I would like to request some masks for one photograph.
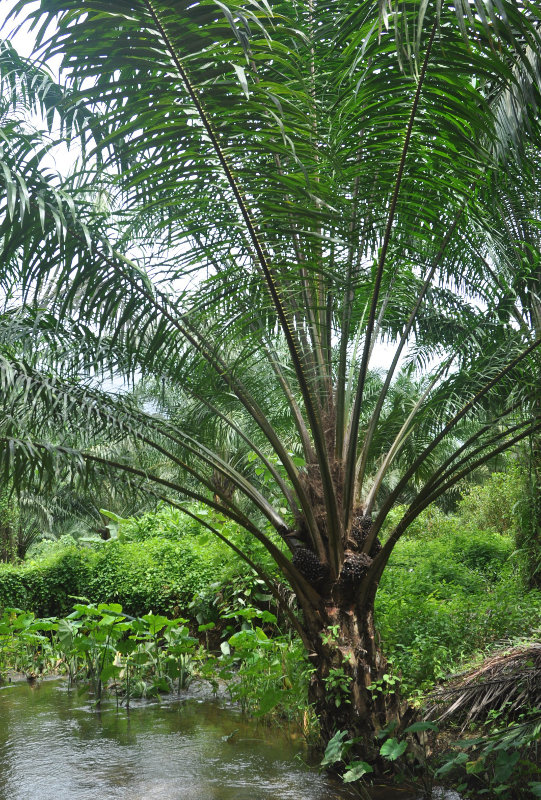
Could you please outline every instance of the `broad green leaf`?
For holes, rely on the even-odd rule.
[[[101,681],[105,684],[112,678],[118,677],[120,673],[122,668],[112,663],[105,665],[102,669],[100,673],[100,677]]]
[[[440,767],[436,770],[435,775],[445,775],[452,771],[456,766],[460,766],[465,764],[468,760],[468,753],[462,752],[453,757],[447,761]]]
[[[75,629],[72,623],[65,619],[60,619],[58,623],[57,633],[60,641],[64,648],[68,648],[72,645],[74,638],[75,633]]]
[[[259,699],[259,704],[258,715],[264,715],[268,713],[280,703],[284,698],[284,691],[277,689],[271,687],[263,692]]]
[[[321,764],[323,767],[332,765],[342,760],[345,750],[345,740],[348,735],[347,731],[338,731],[328,742]]]
[[[111,615],[121,615],[123,610],[121,604],[115,603],[100,603],[97,608],[100,613],[108,613]]]
[[[404,733],[410,733],[428,731],[426,730],[439,731],[438,727],[435,723],[427,722],[416,722],[409,726],[404,730]]]
[[[407,750],[407,742],[403,741],[399,742],[396,738],[390,738],[383,743],[380,749],[380,754],[390,760],[393,761],[399,758]]]
[[[348,770],[343,774],[342,779],[346,783],[355,782],[367,774],[373,772],[373,769],[370,764],[362,761],[355,761],[350,764]]]
[[[164,628],[171,624],[171,622],[167,617],[160,615],[155,615],[151,613],[142,616],[142,620],[147,624],[149,632],[153,636],[160,632]]]

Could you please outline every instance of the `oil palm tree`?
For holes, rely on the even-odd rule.
[[[342,727],[370,736],[399,710],[395,694],[370,691],[385,673],[385,661],[373,627],[374,596],[393,547],[415,516],[478,466],[539,429],[537,416],[518,413],[536,389],[518,380],[541,342],[510,326],[502,337],[495,281],[471,256],[471,231],[483,230],[492,177],[509,166],[537,125],[539,26],[536,10],[512,0],[461,2],[308,2],[140,0],[48,0],[36,11],[27,9],[45,57],[61,56],[65,78],[60,101],[51,112],[81,146],[81,160],[67,177],[48,175],[19,127],[8,130],[3,158],[2,279],[16,286],[17,312],[7,307],[2,338],[2,466],[18,484],[117,475],[194,516],[194,500],[224,513],[267,549],[296,595],[299,613],[287,611],[314,664],[311,692],[325,739]],[[107,394],[79,377],[102,368],[175,385],[182,402],[205,409],[200,418],[142,410],[126,396]],[[416,400],[402,404],[400,424],[388,417],[403,362],[424,372]],[[253,457],[248,466],[219,447],[200,423],[205,414],[221,422]],[[391,507],[409,491],[410,505],[383,541],[378,538]],[[113,455],[129,438],[155,457],[155,465]],[[376,381],[372,369],[381,341],[394,346],[393,362]],[[25,63],[6,70],[16,88],[31,68]],[[250,556],[239,551],[275,593],[273,579]],[[201,518],[217,537],[224,534]]]

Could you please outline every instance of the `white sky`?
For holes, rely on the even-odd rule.
[[[16,4],[15,0],[0,0],[0,29],[2,38],[7,39],[15,46],[19,54],[27,57],[31,55],[35,45],[35,38],[34,33],[28,30],[29,26],[25,25],[18,31],[15,30],[21,23],[24,18],[25,14],[23,13],[14,18],[7,19],[8,15]],[[48,65],[53,74],[58,74],[58,64],[50,63]],[[39,7],[39,2],[35,2],[28,5],[28,13]]]

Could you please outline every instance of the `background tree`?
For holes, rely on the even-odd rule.
[[[475,255],[483,261],[484,271],[491,276],[498,289],[498,313],[503,324],[518,327],[526,339],[533,341],[541,337],[541,278],[540,177],[538,169],[530,173],[527,181],[520,180],[520,163],[512,176],[499,175],[493,188],[493,202],[487,228],[493,227],[490,235],[483,234]],[[520,521],[519,543],[527,553],[529,565],[529,579],[532,586],[541,586],[541,440],[538,433],[532,433],[522,449],[522,459],[525,465],[522,496],[517,505]],[[538,355],[533,364],[533,374],[523,379],[537,383],[538,391],[534,392],[531,412],[536,418],[541,418],[541,366]],[[534,166],[539,162],[539,150],[531,149],[529,156]]]
[[[18,485],[98,479],[120,474],[138,489],[194,513],[186,501],[197,500],[224,513],[266,547],[297,597],[299,616],[287,610],[315,665],[311,689],[325,739],[341,726],[370,735],[398,710],[395,696],[369,691],[385,672],[385,661],[374,635],[373,608],[378,582],[395,544],[414,517],[471,471],[541,428],[536,414],[518,415],[538,390],[522,378],[540,342],[516,327],[499,336],[498,285],[471,257],[470,231],[484,231],[489,181],[512,163],[515,144],[536,131],[538,18],[516,1],[442,4],[409,1],[396,9],[372,2],[313,4],[124,0],[120,2],[49,0],[30,15],[46,57],[61,56],[67,86],[54,110],[83,145],[80,165],[66,178],[46,174],[25,131],[13,125],[4,136],[2,228],[4,284],[17,284],[20,312],[5,315],[4,339],[41,343],[26,360],[6,347],[2,353],[2,464]],[[107,395],[79,377],[104,368],[129,376],[155,376],[220,420],[256,456],[248,465],[207,439],[196,417],[140,409],[129,397]],[[391,425],[393,399],[400,397],[400,361],[406,357],[425,372],[416,398],[403,402]],[[393,362],[380,380],[369,369],[380,341],[394,343]],[[383,543],[377,538],[390,509],[409,490],[411,502]],[[122,454],[128,439],[155,457],[140,464]],[[276,595],[272,576],[241,552]],[[24,80],[24,63],[8,68],[6,80]],[[512,99],[512,122],[502,113]]]
[[[7,489],[3,487],[0,497],[0,561],[8,562],[13,561],[17,558],[18,530],[18,509],[10,497]]]

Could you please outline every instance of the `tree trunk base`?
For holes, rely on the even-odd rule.
[[[305,634],[311,648],[310,656],[315,668],[309,684],[309,699],[319,720],[322,748],[339,731],[346,731],[349,739],[357,739],[357,748],[363,759],[375,763],[378,759],[379,744],[376,748],[376,734],[393,722],[398,726],[403,712],[397,690],[397,679],[390,674],[374,628],[372,604],[361,608],[349,605],[344,608],[328,603],[323,614],[305,614]]]

